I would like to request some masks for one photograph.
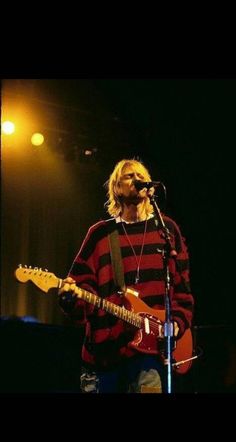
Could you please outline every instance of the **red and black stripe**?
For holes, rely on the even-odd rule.
[[[157,308],[164,306],[165,280],[162,251],[165,246],[165,240],[162,230],[156,227],[157,220],[153,217],[147,221],[147,226],[142,256],[140,264],[140,280],[138,284],[134,285],[137,268],[137,263],[121,223],[116,223],[114,219],[101,221],[90,227],[81,247],[68,274],[76,280],[77,285],[114,303],[121,305],[122,299],[116,291],[116,287],[113,278],[113,273],[109,248],[108,234],[114,229],[118,230],[124,269],[125,283],[139,291],[141,299],[150,307]],[[86,323],[86,333],[82,355],[84,362],[103,367],[111,367],[124,357],[131,357],[135,352],[127,347],[130,338],[130,333],[123,321],[80,300],[71,301],[60,304],[64,311],[82,323]],[[180,337],[185,329],[191,326],[194,301],[191,292],[189,278],[189,260],[187,248],[176,223],[169,218],[164,216],[164,221],[170,232],[172,245],[177,252],[177,256],[169,261],[171,287],[172,319],[177,321],[180,328]],[[125,228],[138,259],[143,240],[145,222],[140,222],[133,224],[125,224]]]

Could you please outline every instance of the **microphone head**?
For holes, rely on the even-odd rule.
[[[148,182],[144,182],[139,180],[134,180],[133,183],[137,191],[139,191],[143,189],[144,188],[150,189],[152,187],[156,187],[159,183],[160,182],[152,181]]]

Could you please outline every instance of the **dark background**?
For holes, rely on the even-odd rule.
[[[69,320],[64,317],[57,304],[57,295],[55,290],[46,295],[30,283],[21,284],[14,278],[14,271],[19,263],[46,268],[61,278],[65,276],[89,226],[107,215],[102,204],[107,200],[104,185],[116,162],[123,158],[139,157],[149,169],[153,179],[163,181],[167,189],[166,213],[177,221],[186,239],[190,255],[192,289],[196,302],[194,324],[196,347],[203,347],[203,355],[191,371],[190,389],[200,391],[233,391],[235,383],[233,371],[235,347],[234,319],[235,315],[234,260],[235,255],[234,202],[234,163],[236,107],[236,80],[231,78],[180,78],[114,79],[45,79],[3,80],[2,85],[2,102],[3,116],[19,118],[28,124],[13,137],[2,137],[2,246],[1,315],[4,325],[7,317],[30,317],[57,334],[61,329],[77,333]],[[41,130],[45,135],[45,144],[39,148],[31,147],[29,133]],[[87,149],[92,149],[93,155],[87,156],[83,153]],[[65,342],[60,348],[63,353],[68,346]],[[76,344],[72,353],[78,357]]]

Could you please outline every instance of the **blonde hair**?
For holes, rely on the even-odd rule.
[[[110,176],[108,180],[105,184],[108,189],[107,195],[109,200],[105,204],[106,208],[108,212],[111,216],[116,217],[120,215],[122,208],[121,200],[118,191],[118,187],[122,173],[125,167],[130,166],[135,166],[143,175],[145,181],[150,181],[151,177],[148,170],[142,163],[143,162],[133,159],[123,159],[116,164],[113,171]],[[144,209],[147,215],[153,212],[153,208],[150,202],[148,197],[144,201]]]

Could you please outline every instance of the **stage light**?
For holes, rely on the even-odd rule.
[[[84,151],[84,155],[87,156],[91,156],[93,153],[94,152],[90,149],[85,149]]]
[[[90,156],[94,155],[97,151],[97,148],[85,148],[83,152],[85,156]]]
[[[15,126],[13,122],[9,121],[6,121],[2,123],[2,132],[7,135],[10,135],[15,132]]]
[[[40,133],[34,133],[31,138],[31,143],[36,146],[39,146],[43,144],[44,140],[44,136]]]

